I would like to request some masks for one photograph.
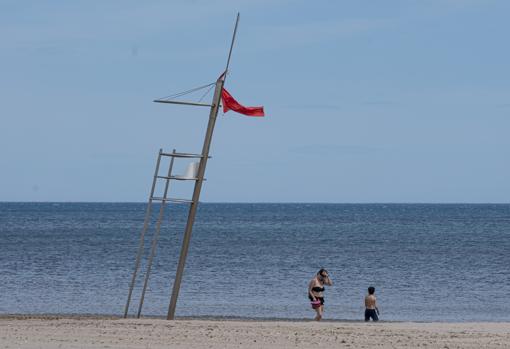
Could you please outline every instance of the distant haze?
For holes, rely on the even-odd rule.
[[[206,1],[40,2],[42,1],[3,2],[0,13],[0,201],[145,201],[148,196],[158,149],[200,152],[208,116],[208,108],[155,104],[151,100],[215,81],[225,67],[236,12],[241,11],[241,20],[226,87],[239,102],[249,106],[265,105],[266,118],[248,118],[232,112],[218,116],[201,201],[217,202],[510,202],[510,59],[508,14],[510,1],[454,0],[357,2],[338,1]],[[189,196],[191,187],[175,187],[175,196]]]

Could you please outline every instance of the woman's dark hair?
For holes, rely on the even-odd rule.
[[[317,275],[322,276],[324,275],[322,275],[325,271],[327,274],[327,270],[322,268],[318,271]]]
[[[375,288],[371,286],[371,287],[368,288],[368,292],[370,295],[374,294],[375,290]]]

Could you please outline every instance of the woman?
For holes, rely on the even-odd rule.
[[[321,321],[324,310],[324,298],[323,294],[324,290],[324,285],[332,286],[333,283],[329,277],[328,272],[324,269],[320,269],[314,278],[310,281],[308,289],[308,294],[310,301],[315,302],[320,301],[320,306],[314,308],[317,314],[315,318],[316,321]]]

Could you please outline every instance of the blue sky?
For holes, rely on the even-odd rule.
[[[226,87],[243,105],[265,105],[267,118],[249,118],[232,113],[220,114],[215,131],[201,200],[216,202],[510,202],[510,48],[508,44],[510,2],[485,0],[373,1],[194,1],[2,1],[0,8],[0,154],[1,164],[0,201],[146,201],[158,149],[200,152],[208,114],[206,109],[152,103],[153,99],[215,81],[224,67],[237,10],[242,14]],[[174,187],[176,196],[188,196],[191,187]]]

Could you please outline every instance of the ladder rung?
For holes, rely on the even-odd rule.
[[[152,197],[152,200],[162,201],[164,202],[166,201],[178,203],[190,203],[194,202],[192,200],[176,198],[170,198],[156,197]]]
[[[182,180],[193,180],[195,181],[199,179],[197,178],[190,178],[178,176],[156,176],[156,178],[165,179]],[[205,181],[206,179],[204,178],[203,180]]]
[[[163,152],[159,155],[172,157],[189,158],[203,158],[203,155],[201,154],[183,153],[163,153]],[[211,156],[206,157],[209,158],[211,158]]]

